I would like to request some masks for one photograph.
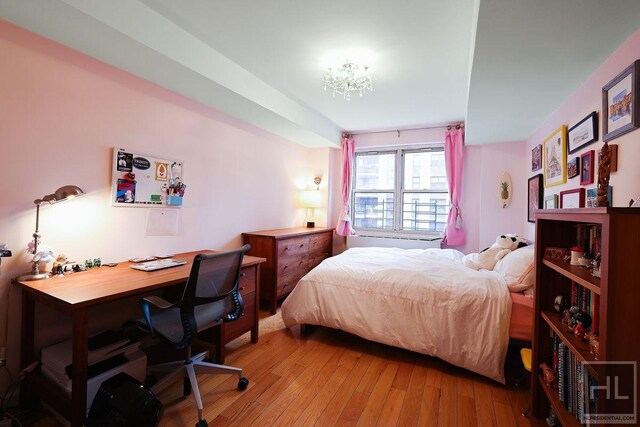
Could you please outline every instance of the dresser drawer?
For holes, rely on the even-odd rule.
[[[300,237],[282,240],[277,242],[277,255],[279,259],[287,258],[291,256],[302,254],[306,255],[308,249],[309,243],[309,239],[308,235],[303,237]]]
[[[248,267],[250,268],[245,268],[241,270],[239,284],[239,291],[243,296],[253,292],[255,292],[256,282],[256,267]]]
[[[321,263],[324,259],[328,258],[328,253],[309,257],[308,266],[309,270],[310,270],[314,268]]]
[[[254,324],[255,316],[255,305],[256,303],[255,292],[253,292],[242,296],[244,305],[243,314],[237,320],[230,322],[224,324],[223,337],[223,342],[227,342],[251,330]]]
[[[303,275],[308,271],[308,256],[305,254],[299,254],[299,255],[279,260],[277,268],[277,273],[279,277],[289,275],[298,274],[301,270]]]
[[[309,252],[312,253],[322,252],[323,253],[330,253],[332,236],[328,233],[320,233],[322,234],[317,234],[310,236],[309,243]]]
[[[307,273],[307,269],[295,271],[295,274],[291,274],[286,276],[282,276],[278,278],[277,285],[276,294],[278,298],[282,296],[286,295],[292,291],[295,287],[300,279]]]

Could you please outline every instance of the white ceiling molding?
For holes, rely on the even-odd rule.
[[[339,147],[341,129],[325,117],[286,96],[145,5],[135,0],[102,1],[98,0],[8,0],[0,2],[2,17],[30,30],[146,79],[272,133],[308,147]]]

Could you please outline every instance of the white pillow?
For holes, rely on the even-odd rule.
[[[511,292],[520,292],[533,286],[535,282],[535,274],[534,253],[535,247],[531,245],[516,250],[508,254],[496,264],[494,270],[502,275],[508,285]]]

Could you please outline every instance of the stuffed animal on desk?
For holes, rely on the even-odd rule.
[[[506,234],[497,237],[495,242],[491,247],[486,249],[479,253],[475,253],[469,254],[464,257],[464,265],[472,269],[477,270],[484,269],[489,270],[493,270],[497,262],[510,252],[522,247],[527,246],[526,242],[515,234]]]

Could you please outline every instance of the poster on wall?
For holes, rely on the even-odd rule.
[[[623,71],[606,85],[603,88],[602,94],[603,110],[603,141],[608,141],[634,130],[640,127],[640,111],[637,104],[640,100],[639,92],[640,88],[640,60],[637,60]]]
[[[543,188],[542,184],[543,178],[541,173],[532,177],[528,181],[528,222],[535,222],[535,214],[537,210],[543,208]]]
[[[563,125],[546,138],[543,144],[544,176],[544,187],[549,187],[562,184],[566,182],[567,178],[566,143],[567,127]]]
[[[178,160],[137,153],[133,151],[114,147],[113,152],[112,185],[112,206],[145,207],[163,207],[181,205],[182,197],[184,193],[183,174],[183,163]],[[175,202],[179,199],[179,203]]]

